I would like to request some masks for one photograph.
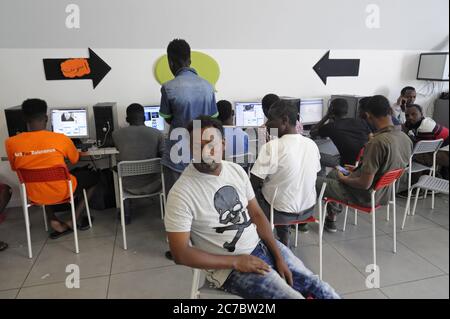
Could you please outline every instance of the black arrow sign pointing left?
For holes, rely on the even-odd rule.
[[[328,51],[313,68],[325,85],[327,84],[327,77],[348,76],[359,76],[360,59],[330,59],[329,57],[330,51]]]
[[[89,48],[89,58],[75,58],[45,59],[43,60],[46,80],[83,80],[88,79],[92,80],[94,89],[112,68],[98,56],[93,50]],[[63,72],[63,64],[67,62],[73,62],[73,75],[68,76],[68,72]]]

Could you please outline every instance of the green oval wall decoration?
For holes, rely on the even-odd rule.
[[[208,55],[204,53],[196,51],[191,51],[191,65],[198,73],[201,77],[205,79],[215,87],[220,75],[220,69],[219,65],[215,59]],[[157,60],[155,68],[155,78],[161,85],[173,79],[174,77],[169,67],[167,55],[164,55]]]

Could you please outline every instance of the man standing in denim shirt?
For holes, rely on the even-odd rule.
[[[166,146],[162,161],[165,178],[166,196],[174,184],[189,163],[190,159],[186,160],[186,156],[182,156],[181,161],[173,156],[170,156],[172,147],[177,144],[175,147],[182,147],[183,152],[189,150],[188,143],[189,138],[185,139],[180,136],[175,136],[173,141],[170,138],[170,134],[174,129],[186,127],[189,122],[201,115],[206,115],[214,117],[218,117],[218,114],[213,86],[208,82],[200,77],[194,69],[190,67],[191,61],[191,50],[189,45],[185,40],[179,39],[175,39],[168,45],[167,52],[170,70],[176,78],[164,84],[161,89],[161,99],[160,114],[170,126],[169,136],[166,140]]]
[[[170,126],[169,135],[165,142],[165,150],[162,159],[166,197],[174,184],[188,165],[191,157],[189,153],[189,136],[184,136],[173,131],[178,128],[185,128],[190,121],[202,115],[217,117],[218,115],[215,96],[213,87],[210,83],[198,76],[197,71],[190,67],[191,63],[191,50],[189,45],[185,40],[179,39],[175,39],[168,45],[167,50],[168,59],[170,70],[176,78],[162,85],[161,92],[161,97],[160,114]],[[167,257],[170,258],[170,254],[165,253]]]

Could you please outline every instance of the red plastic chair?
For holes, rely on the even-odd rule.
[[[32,206],[42,206],[43,208],[46,232],[48,229],[45,210],[45,204],[33,202],[28,203],[26,185],[32,183],[41,183],[59,181],[67,181],[70,193],[70,197],[62,201],[53,203],[51,205],[61,204],[70,202],[72,217],[72,223],[76,226],[76,221],[74,200],[73,193],[73,187],[68,169],[65,165],[59,165],[54,167],[39,169],[18,169],[17,173],[21,186],[21,196],[24,215],[25,219],[29,258],[32,259],[32,253],[30,229],[29,215],[28,208]],[[77,227],[73,227],[75,246],[75,252],[79,254],[79,248],[77,231]],[[83,190],[89,222],[91,227],[91,220],[87,198],[85,190]]]
[[[296,248],[298,244],[298,225],[302,224],[315,223],[319,223],[319,278],[322,279],[323,260],[323,256],[322,251],[323,251],[322,238],[323,228],[324,222],[322,206],[322,201],[323,197],[326,187],[326,183],[323,183],[319,197],[318,201],[319,205],[317,205],[319,209],[319,221],[313,216],[305,220],[301,221],[296,221],[284,224],[274,224],[274,202],[278,192],[278,188],[275,189],[274,194],[272,200],[270,204],[270,224],[273,231],[275,226],[288,225],[296,225],[295,246]]]
[[[376,192],[387,187],[393,186],[392,187],[391,201],[389,201],[388,206],[391,205],[393,206],[393,251],[395,254],[397,250],[396,245],[396,207],[395,194],[396,186],[395,188],[396,181],[400,179],[403,174],[405,170],[403,169],[398,169],[387,172],[383,175],[377,182],[374,187],[371,191],[371,207],[367,207],[354,204],[344,201],[331,198],[324,198],[325,203],[324,212],[326,212],[327,205],[331,202],[337,203],[347,207],[346,208],[344,223],[344,227],[343,231],[345,231],[345,227],[347,219],[347,213],[349,207],[355,209],[355,214],[357,210],[368,214],[372,214],[372,225],[373,247],[373,265],[378,269],[376,261],[376,220],[375,218],[376,210],[382,206],[376,204],[375,200],[376,196]]]

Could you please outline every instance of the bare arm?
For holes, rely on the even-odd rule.
[[[326,122],[330,119],[330,115],[328,113],[322,118],[323,119],[312,128],[310,133],[311,137],[315,137],[319,135],[319,132],[320,128],[324,126]]]
[[[352,174],[348,176],[344,176],[343,174],[339,172],[338,175],[339,181],[351,187],[358,189],[366,190],[370,189],[371,186],[374,180],[375,175],[373,174],[362,173],[361,176],[352,176]]]
[[[241,272],[252,272],[264,274],[270,269],[268,265],[265,262],[258,258],[250,255],[234,255],[230,256],[210,254],[194,247],[190,246],[190,232],[185,232],[181,233],[167,232],[168,236],[170,249],[176,263],[198,269],[234,269]]]

